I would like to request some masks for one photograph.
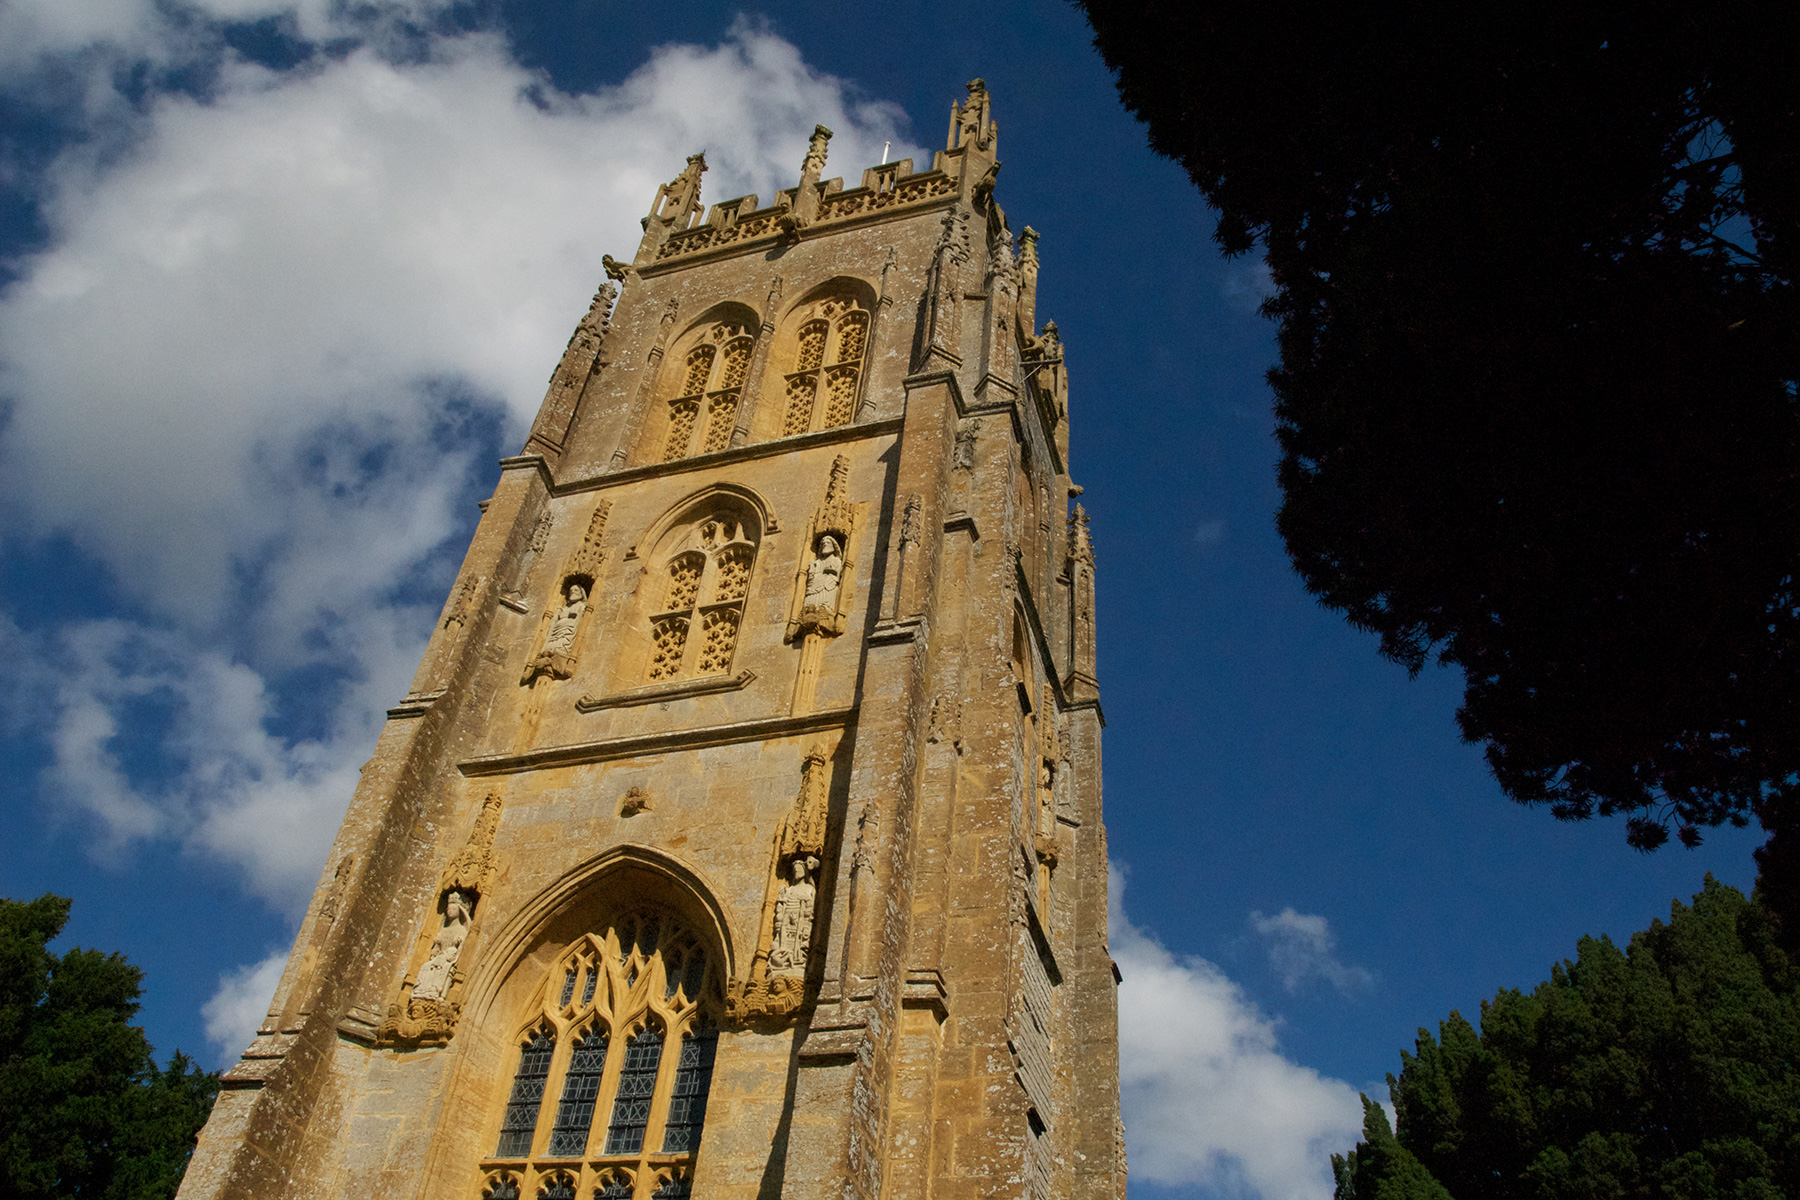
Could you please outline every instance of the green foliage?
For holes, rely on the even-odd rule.
[[[1623,953],[1609,939],[1582,938],[1574,962],[1566,961],[1530,993],[1504,989],[1483,1006],[1479,1033],[1454,1012],[1435,1037],[1421,1029],[1414,1054],[1403,1054],[1400,1077],[1388,1077],[1399,1131],[1390,1135],[1382,1111],[1370,1104],[1363,1142],[1337,1165],[1339,1200],[1423,1199],[1514,1200],[1622,1197],[1764,1200],[1800,1193],[1800,972],[1775,942],[1768,914],[1710,876],[1690,907],[1674,903],[1671,918],[1635,935]]]
[[[1281,323],[1274,386],[1282,449],[1280,531],[1308,588],[1415,671],[1433,658],[1463,668],[1467,690],[1457,719],[1511,797],[1569,818],[1620,812],[1641,849],[1800,803],[1800,259],[1800,6],[1763,0],[1722,7],[1658,0],[1484,4],[1320,4],[1289,0],[1082,0],[1127,106],[1147,123],[1152,147],[1180,162],[1219,213],[1218,240],[1228,253],[1264,248],[1277,292],[1264,309]]]
[[[70,901],[47,894],[30,903],[0,899],[0,1194],[9,1198],[92,1197],[102,1200],[166,1200],[174,1195],[218,1089],[217,1074],[200,1071],[179,1052],[159,1071],[143,1031],[130,1023],[139,1008],[142,973],[119,955],[75,947],[59,957],[47,948],[67,923]]]

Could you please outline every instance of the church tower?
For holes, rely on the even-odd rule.
[[[521,455],[506,459],[409,694],[388,712],[259,1035],[226,1077],[180,1197],[502,1200],[1123,1198],[1114,967],[1109,956],[1091,542],[1069,469],[1069,381],[1055,325],[1036,321],[1037,233],[1012,227],[996,200],[997,128],[980,80],[952,108],[947,143],[923,172],[910,159],[865,169],[856,187],[823,176],[830,130],[816,129],[794,188],[701,206],[702,155],[657,194],[633,262],[617,263],[568,343]]]

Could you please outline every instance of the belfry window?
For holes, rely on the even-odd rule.
[[[699,343],[689,349],[683,361],[677,395],[669,401],[668,426],[662,456],[664,461],[678,460],[694,454],[726,449],[730,444],[754,341],[740,326],[719,323],[706,332]],[[697,428],[699,432],[698,450],[695,446]]]
[[[650,623],[652,644],[646,676],[648,683],[729,672],[736,645],[757,550],[752,529],[734,517],[723,514],[698,521],[676,544],[676,552],[667,558],[660,577],[649,580],[651,588],[660,588],[661,601],[652,596],[654,608]]]
[[[824,302],[798,329],[791,368],[786,376],[784,436],[849,424],[854,418],[862,381],[864,356],[868,341],[869,313],[853,301],[837,299]]]
[[[689,1195],[691,1161],[700,1146],[716,1045],[720,989],[714,964],[698,937],[670,913],[646,909],[623,916],[603,933],[585,936],[566,948],[553,965],[530,1014],[511,1093],[501,1117],[497,1152],[482,1164],[483,1200],[554,1200],[575,1196],[638,1200]],[[559,1096],[553,1120],[538,1128],[543,1096]]]

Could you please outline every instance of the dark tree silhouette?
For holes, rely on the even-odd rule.
[[[1279,322],[1279,363],[1272,371],[1281,446],[1279,529],[1308,588],[1415,672],[1434,657],[1466,673],[1459,723],[1511,797],[1570,819],[1620,812],[1640,849],[1754,816],[1783,839],[1785,810],[1800,807],[1800,302],[1800,6],[1760,1],[1730,7],[1644,2],[1350,5],[1083,0],[1126,106],[1147,123],[1152,148],[1179,161],[1220,214],[1216,238],[1228,254],[1264,248],[1276,291],[1264,310]],[[1773,845],[1764,864],[1800,857]]]
[[[47,894],[30,903],[0,899],[0,1194],[11,1199],[90,1197],[100,1200],[167,1200],[174,1195],[218,1089],[218,1075],[198,1070],[179,1051],[159,1070],[143,1031],[129,1021],[137,1013],[142,974],[120,956],[76,947],[59,956],[47,949],[66,924],[70,901]]]

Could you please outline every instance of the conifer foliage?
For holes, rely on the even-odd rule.
[[[218,1075],[200,1070],[178,1052],[159,1070],[142,1029],[130,1023],[139,1008],[142,972],[117,954],[75,947],[58,956],[47,948],[67,923],[70,901],[47,894],[30,903],[0,899],[0,1195],[12,1199],[90,1197],[99,1200],[166,1200],[174,1195],[218,1089]]]
[[[1292,0],[1082,0],[1127,107],[1147,123],[1152,148],[1180,162],[1220,214],[1216,238],[1230,254],[1263,247],[1276,291],[1264,310],[1279,321],[1279,365],[1272,371],[1281,446],[1279,530],[1310,591],[1380,638],[1384,653],[1415,670],[1434,658],[1465,671],[1460,724],[1511,796],[1569,819],[1618,812],[1641,849],[1755,815],[1773,830],[1800,801],[1800,76],[1800,5],[1761,0],[1723,7],[1664,1],[1318,4]]]
[[[1774,939],[1773,926],[1762,908],[1709,877],[1691,907],[1674,903],[1670,920],[1635,935],[1623,953],[1609,939],[1582,938],[1575,961],[1566,961],[1530,993],[1504,989],[1482,1007],[1479,1032],[1455,1012],[1432,1034],[1421,1029],[1415,1054],[1403,1054],[1400,1077],[1388,1076],[1398,1127],[1365,1098],[1365,1138],[1349,1156],[1335,1157],[1338,1200],[1515,1200],[1587,1197],[1769,1198],[1800,1194],[1800,972]]]

